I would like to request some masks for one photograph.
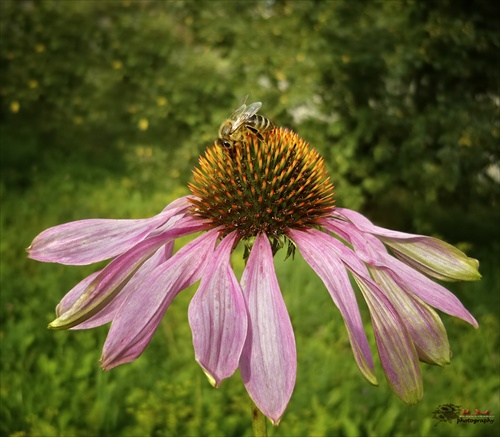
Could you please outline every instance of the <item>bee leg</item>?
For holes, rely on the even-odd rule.
[[[258,130],[253,127],[249,125],[246,125],[245,127],[260,140],[263,141],[264,139],[262,135]]]

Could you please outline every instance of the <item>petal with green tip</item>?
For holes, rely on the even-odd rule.
[[[241,288],[230,265],[230,256],[238,235],[234,232],[224,238],[215,251],[206,268],[198,289],[190,303],[188,313],[189,322],[192,332],[195,358],[209,378],[212,385],[218,387],[223,380],[233,374],[238,367],[242,349],[244,345],[247,332],[247,311]]]

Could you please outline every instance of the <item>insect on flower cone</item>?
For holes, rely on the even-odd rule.
[[[275,129],[261,141],[249,134],[242,146],[226,150],[216,146],[209,148],[204,156],[200,158],[199,167],[194,170],[194,183],[188,184],[194,196],[191,200],[195,207],[193,214],[207,221],[210,227],[221,226],[223,235],[235,231],[242,240],[257,236],[259,232],[264,232],[269,237],[277,239],[286,235],[288,229],[303,229],[319,224],[319,219],[328,216],[334,209],[334,191],[325,168],[323,158],[295,133],[282,129]]]

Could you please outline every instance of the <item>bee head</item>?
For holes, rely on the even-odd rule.
[[[230,141],[226,140],[222,138],[220,138],[217,140],[217,144],[219,147],[228,148],[232,147],[233,143]]]
[[[226,137],[230,135],[233,131],[233,122],[230,120],[226,120],[221,126],[219,130],[219,137]]]

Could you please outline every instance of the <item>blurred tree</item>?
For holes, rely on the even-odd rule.
[[[498,206],[498,192],[500,176],[498,140],[500,136],[498,115],[499,103],[498,49],[500,45],[497,18],[500,14],[499,4],[488,0],[472,2],[442,0],[425,2],[339,2],[335,10],[325,7],[318,15],[319,37],[325,44],[321,61],[321,87],[324,98],[324,112],[330,111],[337,121],[326,126],[329,139],[340,146],[328,154],[341,165],[336,166],[344,183],[362,187],[362,197],[366,207],[383,214],[388,209],[394,212],[404,211],[418,223],[436,219],[444,213],[453,223],[461,219],[453,213],[491,211]],[[492,231],[494,221],[490,221],[487,231]],[[333,51],[329,47],[342,48]]]
[[[11,188],[30,185],[35,170],[43,173],[73,161],[84,169],[82,177],[100,171],[140,171],[125,162],[130,150],[150,150],[152,157],[146,180],[172,176],[185,183],[198,153],[215,139],[218,126],[248,93],[250,101],[263,100],[262,113],[280,124],[297,130],[326,156],[338,189],[339,205],[368,209],[382,223],[432,232],[431,223],[445,222],[441,229],[448,230],[449,217],[455,222],[461,217],[479,216],[489,238],[492,209],[498,206],[499,166],[498,24],[499,6],[490,0],[462,1],[457,0],[381,2],[357,1],[318,2],[314,1],[164,2],[8,1],[2,2],[2,78],[0,120],[2,136],[2,178]]]

